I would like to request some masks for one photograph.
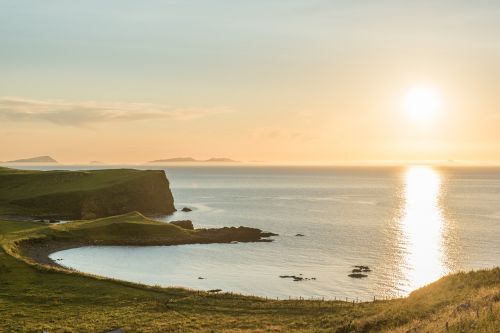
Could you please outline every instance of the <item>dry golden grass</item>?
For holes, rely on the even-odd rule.
[[[500,325],[500,268],[450,275],[401,299],[356,304],[341,302],[301,301],[275,301],[229,294],[212,295],[204,292],[172,288],[156,288],[98,278],[33,266],[0,251],[0,332],[101,332],[119,327],[129,332],[497,332]],[[18,255],[13,244],[16,239],[46,234],[48,227],[33,223],[0,221],[0,241],[4,249]],[[85,221],[78,225],[49,227],[53,229],[75,229],[85,233]],[[124,219],[120,223],[137,223]],[[103,224],[109,224],[110,220],[104,220]]]

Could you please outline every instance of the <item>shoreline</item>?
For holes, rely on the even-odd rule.
[[[19,246],[19,251],[21,255],[36,262],[36,263],[48,266],[53,267],[68,269],[67,267],[60,265],[49,257],[53,253],[66,250],[87,246],[93,245],[88,243],[83,242],[59,241],[53,241],[45,242],[42,244],[35,245],[31,242],[27,241],[23,241]]]
[[[68,269],[67,267],[60,265],[49,257],[53,253],[65,250],[73,249],[88,246],[139,246],[143,247],[154,246],[170,246],[183,245],[206,244],[230,244],[235,242],[242,243],[248,243],[253,242],[257,243],[275,241],[268,237],[278,236],[278,234],[263,231],[259,229],[244,227],[226,227],[214,229],[196,229],[199,237],[190,240],[170,241],[130,242],[98,241],[69,240],[29,238],[21,241],[17,243],[18,249],[18,253],[22,256],[32,260],[36,263],[47,266]]]

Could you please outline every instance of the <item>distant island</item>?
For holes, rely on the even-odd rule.
[[[234,163],[238,162],[238,161],[230,159],[231,158],[212,158],[205,160],[201,160],[195,159],[191,157],[176,157],[178,158],[163,159],[150,161],[149,163],[182,163],[186,162],[191,163],[204,163],[208,162],[223,163]]]
[[[58,163],[56,160],[49,156],[39,156],[35,157],[8,161],[2,163]]]

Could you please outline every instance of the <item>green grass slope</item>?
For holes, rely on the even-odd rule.
[[[187,241],[193,237],[198,232],[191,230],[187,230],[172,224],[155,221],[146,217],[138,212],[133,212],[122,215],[103,218],[87,221],[75,221],[70,223],[50,225],[48,228],[51,232],[47,233],[53,238],[73,240],[86,240],[98,243],[113,244],[117,243],[120,244],[137,245],[144,244],[149,245],[157,243],[180,242]]]
[[[35,237],[78,239],[117,238],[121,240],[134,240],[149,236],[149,228],[159,228],[159,224],[136,213],[115,217],[57,225],[48,225],[26,222],[0,221],[0,319],[0,332],[102,332],[120,327],[129,332],[497,332],[500,325],[500,268],[451,275],[414,292],[408,298],[354,304],[345,302],[299,301],[292,300],[280,301],[228,294],[213,294],[176,288],[157,288],[88,276],[38,265],[31,265],[8,254],[19,255],[16,246],[19,240]],[[164,224],[163,237],[192,237],[195,232],[181,229],[173,225]],[[117,224],[121,228],[113,229]]]
[[[145,214],[168,214],[175,211],[173,197],[170,190],[168,181],[163,171],[159,170],[144,170],[122,169],[82,171],[29,171],[6,168],[0,168],[0,215],[7,216],[18,216],[42,218],[77,219],[88,219],[121,214],[133,211],[138,211]]]
[[[89,245],[126,245],[137,246],[193,244],[198,243],[229,243],[233,241],[247,242],[270,241],[266,238],[274,234],[263,232],[259,229],[243,227],[236,227],[213,229],[202,229],[188,230],[176,225],[152,220],[137,212],[132,212],[126,214],[92,220],[83,220],[60,224],[49,224],[37,223],[35,229],[28,229],[22,234],[16,233],[16,238],[4,246],[10,254],[28,262],[55,265],[48,257],[48,255],[59,250]]]

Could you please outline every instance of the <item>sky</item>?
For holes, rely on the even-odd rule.
[[[108,163],[137,163],[164,158],[191,156],[196,158],[227,157],[242,161],[300,164],[367,164],[436,162],[486,164],[500,164],[500,1],[424,1],[214,0],[151,1],[109,0],[66,1],[62,0],[0,0],[0,161],[48,154],[63,163],[83,163],[96,160]],[[414,87],[430,87],[439,98],[439,109],[426,119],[415,120],[404,108],[404,99]]]

